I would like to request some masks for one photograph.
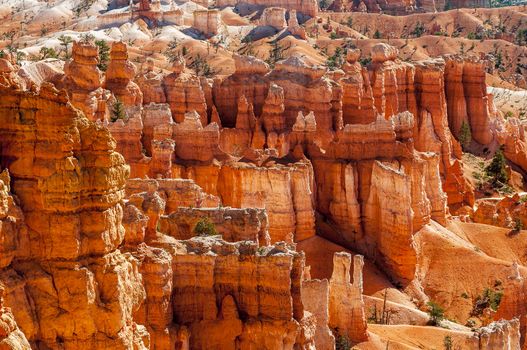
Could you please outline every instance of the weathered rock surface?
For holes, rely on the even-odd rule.
[[[170,108],[174,121],[179,123],[184,121],[184,113],[196,111],[200,116],[203,125],[207,125],[206,103],[202,87],[200,81],[196,75],[185,68],[185,62],[182,58],[173,62],[173,73],[164,77],[163,84],[167,102],[170,106]]]
[[[115,152],[115,143],[107,130],[90,122],[67,102],[67,97],[48,84],[42,84],[38,94],[3,87],[2,93],[11,98],[4,98],[0,104],[1,133],[0,144],[2,164],[10,169],[11,189],[18,198],[28,229],[19,231],[20,248],[17,253],[16,269],[23,282],[25,293],[18,295],[19,288],[8,289],[6,305],[13,307],[13,314],[30,342],[38,342],[48,347],[94,348],[125,347],[130,344],[139,349],[149,347],[149,336],[144,328],[133,321],[133,313],[144,299],[144,290],[136,259],[129,254],[122,254],[118,248],[124,237],[124,230],[121,223],[124,186],[129,170],[122,156]],[[26,115],[26,120],[20,121],[18,115]],[[26,297],[32,303],[25,303]]]
[[[525,271],[521,237],[511,237],[521,248],[507,250],[507,257],[494,248],[479,252],[471,235],[450,228],[449,210],[473,212],[472,221],[511,228],[527,222],[525,206],[518,196],[474,201],[474,193],[463,173],[460,144],[453,138],[463,121],[469,122],[475,142],[484,146],[503,144],[506,157],[521,169],[527,169],[525,126],[516,118],[503,119],[486,93],[484,65],[479,61],[450,57],[410,63],[398,60],[398,49],[384,43],[371,46],[372,63],[364,68],[359,62],[360,50],[349,50],[342,70],[329,71],[307,56],[291,53],[271,66],[256,57],[234,55],[235,72],[229,76],[201,77],[186,69],[184,56],[175,57],[172,74],[158,72],[159,57],[155,54],[145,63],[145,72],[136,77],[125,43],[113,42],[108,69],[104,76],[97,68],[97,47],[87,41],[74,44],[72,61],[66,63],[65,73],[30,80],[34,67],[17,76],[13,58],[0,59],[0,167],[0,209],[0,284],[6,299],[0,302],[0,346],[49,348],[188,349],[332,349],[343,334],[355,343],[383,340],[378,334],[368,337],[363,283],[371,283],[368,293],[400,285],[399,300],[389,302],[404,313],[396,321],[426,323],[417,307],[435,299],[454,317],[465,324],[475,300],[489,282],[499,277],[504,291],[502,306],[478,320],[487,325],[492,319],[521,317],[519,321],[493,323],[465,341],[483,348],[516,348],[525,332]],[[362,278],[363,256],[341,252],[334,256],[331,280],[311,280],[295,245],[318,234],[366,257],[387,275]],[[192,38],[192,59],[201,49],[199,29],[214,45],[219,58],[227,52],[225,22],[247,21],[228,10],[204,10],[195,4],[186,4],[195,14],[180,19]],[[264,8],[260,24],[277,28],[299,50],[306,31],[300,24],[313,1]],[[134,11],[141,35],[166,37],[164,30],[154,30],[168,12],[159,1],[141,1]],[[357,5],[336,0],[338,9],[361,7],[400,8],[400,4],[379,4],[371,1]],[[114,120],[108,116],[116,97],[126,105],[124,118]],[[198,222],[212,225],[212,233],[195,232]],[[459,255],[470,259],[459,269]],[[377,306],[379,298],[370,296],[369,303]]]
[[[24,334],[20,331],[12,314],[10,308],[4,307],[4,302],[3,298],[4,294],[4,289],[0,285],[0,348],[4,349],[21,350],[27,350],[31,349],[30,345],[27,340]]]
[[[269,26],[273,27],[278,30],[284,29],[287,25],[286,19],[285,17],[286,13],[286,9],[278,7],[268,7],[263,10],[259,23],[262,26]]]
[[[364,304],[362,296],[363,289],[362,270],[364,264],[362,256],[357,255],[353,257],[353,264],[351,254],[342,252],[334,254],[333,263],[333,273],[329,282],[329,323],[330,327],[339,329],[339,334],[348,336],[351,341],[359,343],[368,339]],[[353,279],[351,282],[351,266],[353,266]]]
[[[328,325],[329,323],[329,285],[327,280],[315,280],[307,279],[302,282],[302,300],[305,310],[313,314],[316,318],[315,344],[316,349],[325,350],[331,350],[335,348],[335,338]]]
[[[155,71],[155,65],[153,60],[150,59],[146,61],[145,68],[145,72],[136,77],[135,81],[138,85],[140,89],[143,94],[143,103],[146,105],[152,103],[166,103],[166,99],[165,92],[163,86],[163,75],[160,73]]]
[[[242,209],[225,207],[213,208],[188,208],[180,207],[175,211],[167,215],[161,217],[159,225],[159,231],[177,239],[183,240],[191,238],[198,235],[195,231],[196,226],[200,221],[209,222],[214,225],[215,231],[225,240],[229,242],[246,241],[254,241],[262,245],[269,245],[270,239],[267,229],[268,223],[266,212],[262,209],[244,208]]]
[[[262,349],[289,349],[294,346],[305,350],[313,340],[300,337],[304,314],[300,294],[304,257],[280,244],[257,250],[256,244],[248,242],[229,243],[213,238],[200,237],[181,242],[173,258],[174,291],[178,297],[173,300],[174,321],[179,324],[185,324],[193,335],[190,339],[190,349],[207,349],[219,347],[232,350],[237,343],[242,348],[249,348],[255,346]],[[238,271],[235,275],[231,274],[234,269]],[[200,276],[197,279],[189,276]]]
[[[486,75],[486,62],[475,58],[468,59],[465,57],[447,56],[445,68],[445,87],[448,110],[448,116],[451,130],[458,137],[463,122],[469,123],[471,129],[471,133],[473,140],[482,145],[487,145],[491,143],[493,139],[492,131],[490,125],[492,116],[492,109],[489,108],[490,102],[487,95],[485,79]]]
[[[197,10],[193,12],[193,16],[194,20],[193,26],[207,37],[215,35],[220,33],[223,29],[221,17],[221,12],[216,9],[212,10]]]
[[[319,8],[317,2],[312,0],[298,0],[294,1],[286,0],[274,0],[270,1],[256,0],[246,0],[242,1],[236,0],[221,0],[215,4],[219,7],[228,6],[233,6],[239,3],[242,4],[246,4],[255,5],[261,7],[279,7],[284,8],[288,10],[294,10],[302,14],[312,17],[316,17]]]
[[[59,86],[64,88],[68,91],[70,101],[73,105],[81,110],[90,120],[101,119],[106,112],[106,101],[110,98],[109,93],[102,88],[102,72],[97,68],[98,60],[98,48],[93,42],[87,41],[88,42],[79,41],[73,43],[72,54],[72,60],[68,61],[64,66],[64,71],[65,75]]]
[[[129,106],[141,105],[143,102],[143,94],[136,83],[132,81],[136,74],[136,69],[133,63],[128,60],[128,56],[127,45],[122,42],[114,42],[111,47],[110,54],[110,60],[105,75],[104,87],[112,92],[116,98],[126,105]]]

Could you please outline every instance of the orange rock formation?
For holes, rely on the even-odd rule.
[[[0,58],[0,310],[0,348],[137,349],[333,349],[343,338],[360,347],[382,346],[407,329],[402,324],[414,322],[408,333],[430,332],[430,338],[451,336],[474,349],[518,349],[526,334],[525,277],[524,239],[496,226],[515,228],[516,223],[527,224],[525,205],[519,195],[476,201],[470,178],[464,174],[462,153],[457,138],[462,122],[468,122],[476,145],[493,149],[502,143],[507,159],[527,171],[525,128],[519,118],[502,119],[486,91],[485,66],[480,60],[452,56],[413,62],[400,61],[396,47],[381,43],[371,46],[371,64],[359,64],[360,50],[348,50],[342,69],[331,72],[306,55],[294,55],[270,64],[251,56],[233,55],[234,74],[206,79],[187,68],[183,56],[176,57],[167,75],[152,58],[145,62],[145,71],[137,75],[124,42],[113,42],[107,72],[99,72],[97,47],[88,40],[74,43],[72,58],[52,79],[32,80],[30,67],[21,74],[12,60]],[[307,38],[305,28],[298,23],[302,15],[316,16],[318,8],[314,1],[278,2],[263,10],[259,25],[274,27],[297,42]],[[227,11],[197,9],[193,13],[193,27],[207,36],[226,35]],[[443,305],[448,317],[461,322],[452,329],[425,327],[428,317],[421,311],[431,299]],[[380,305],[380,291],[394,295],[382,303],[396,310],[395,325],[367,325],[368,306]],[[334,2],[332,7],[341,11],[358,7],[399,12],[414,10],[415,3]],[[161,2],[140,1],[138,11],[152,22],[162,10]],[[126,105],[124,118],[110,118],[109,111],[117,98]],[[480,294],[501,293],[501,306],[485,305]],[[305,261],[315,261],[317,279],[312,279]],[[459,212],[468,212],[464,224],[450,215]],[[473,334],[464,324],[482,326]],[[490,226],[494,235],[482,235]],[[311,241],[321,246],[309,250]],[[197,227],[208,224],[206,233]],[[460,255],[467,259],[460,268]],[[255,0],[248,5],[265,5]]]

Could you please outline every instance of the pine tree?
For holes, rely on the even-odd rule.
[[[508,180],[509,180],[509,176],[506,170],[506,160],[503,153],[501,149],[498,149],[495,154],[491,162],[485,169],[486,174],[491,178],[491,183],[496,186],[507,184]]]
[[[214,223],[213,223],[207,218],[201,218],[197,223],[194,229],[194,232],[199,236],[213,236],[218,234],[215,227]]]
[[[125,119],[126,117],[125,109],[124,108],[124,104],[118,99],[116,99],[116,100],[112,107],[111,114],[111,121],[114,122],[118,120],[119,119]]]
[[[283,59],[283,55],[284,49],[279,43],[277,40],[273,40],[275,41],[270,42],[272,46],[269,57],[266,61],[271,67],[274,67],[275,63],[282,59]]]
[[[470,144],[472,139],[470,127],[466,121],[463,121],[459,131],[459,141],[461,145],[463,150],[466,151],[467,148]]]
[[[63,50],[65,54],[65,58],[67,59],[69,58],[68,47],[73,41],[72,37],[65,35],[60,35],[58,39],[63,47]]]
[[[106,71],[109,58],[110,47],[108,45],[105,40],[96,40],[95,43],[98,46],[99,50],[99,59],[98,68],[102,71]]]
[[[441,306],[436,303],[432,301],[427,302],[428,309],[428,313],[430,318],[429,321],[430,324],[435,326],[439,326],[441,322],[444,318],[444,310]]]

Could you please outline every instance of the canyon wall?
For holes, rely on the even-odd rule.
[[[525,139],[523,126],[511,119],[496,132],[491,128],[497,117],[484,87],[481,63],[448,58],[409,63],[399,61],[397,49],[382,43],[372,47],[372,63],[365,67],[357,62],[360,52],[349,51],[342,72],[328,73],[325,67],[314,65],[304,57],[293,56],[276,63],[273,68],[255,57],[234,56],[235,74],[208,81],[186,68],[183,58],[174,61],[171,74],[156,72],[151,60],[137,77],[124,43],[113,43],[107,73],[101,74],[96,65],[97,48],[89,43],[78,43],[57,86],[66,90],[65,94],[46,81],[29,91],[13,75],[17,67],[0,58],[0,170],[0,204],[0,286],[4,292],[0,341],[11,339],[20,346],[83,348],[296,349],[332,349],[338,335],[346,335],[355,343],[369,341],[364,304],[363,256],[341,252],[334,255],[331,280],[311,280],[305,271],[305,257],[294,244],[320,236],[363,255],[421,303],[441,294],[432,270],[427,269],[437,256],[432,243],[459,242],[447,228],[450,210],[474,203],[473,189],[463,175],[460,146],[451,131],[463,121],[469,122],[476,142],[486,145],[497,140],[504,143],[506,157],[523,166]],[[480,202],[473,218],[485,223],[490,215],[505,226],[523,214],[524,206],[505,198],[499,204]],[[517,346],[516,321],[492,326],[481,334],[480,347]],[[520,293],[523,287],[506,285],[513,293],[504,300],[503,317],[511,318],[523,312],[514,293]],[[125,104],[125,117],[113,119],[110,110],[117,98]],[[495,262],[486,269],[504,275],[509,266]],[[473,248],[459,247],[445,255],[455,263],[453,252],[467,252]],[[199,223],[210,224],[215,230],[205,232],[195,229]],[[282,27],[269,10],[266,24]],[[459,301],[451,295],[443,301],[449,308]],[[483,264],[482,253],[469,255]],[[89,77],[82,81],[79,72]]]

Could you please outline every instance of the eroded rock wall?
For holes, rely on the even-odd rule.
[[[149,345],[149,334],[144,328],[133,321],[133,313],[143,301],[145,294],[137,261],[132,255],[121,253],[118,248],[124,237],[124,229],[121,223],[125,181],[130,171],[123,157],[115,151],[116,145],[108,130],[89,121],[67,101],[67,97],[48,84],[42,84],[39,93],[23,92],[16,86],[2,87],[3,100],[0,104],[0,145],[2,166],[10,168],[11,190],[18,197],[28,231],[20,230],[20,248],[16,256],[16,269],[23,282],[23,293],[12,283],[6,296],[6,304],[13,307],[13,313],[30,342],[38,342],[52,348],[62,346],[73,348],[124,348],[130,346],[146,349]],[[27,297],[32,303],[24,303]]]

